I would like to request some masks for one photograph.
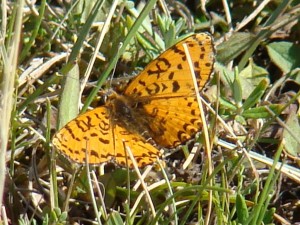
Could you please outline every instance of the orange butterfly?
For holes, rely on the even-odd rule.
[[[87,112],[72,120],[56,133],[53,139],[54,146],[70,158],[79,163],[85,163],[86,154],[88,154],[88,163],[95,164],[111,161],[132,167],[132,161],[125,153],[124,144],[129,147],[140,167],[153,163],[161,155],[159,147],[173,148],[192,138],[202,127],[202,122],[198,105],[192,77],[183,44],[187,45],[194,67],[195,74],[199,89],[203,87],[209,79],[213,69],[214,59],[214,48],[212,38],[209,34],[199,33],[185,39],[168,49],[157,58],[149,63],[143,71],[131,81],[122,94],[112,93],[104,105]]]

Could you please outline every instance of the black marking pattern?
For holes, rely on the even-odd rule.
[[[156,64],[155,63],[156,67],[156,68],[149,70],[146,72],[150,75],[154,75],[153,74],[159,77],[161,74],[167,72],[168,70],[171,66],[170,62],[168,62],[170,61],[164,58],[158,58]]]

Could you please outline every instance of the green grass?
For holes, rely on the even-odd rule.
[[[272,2],[262,7],[258,1],[239,2],[235,1],[223,6],[220,1],[208,1],[205,13],[199,5],[189,8],[179,1],[166,8],[152,0],[140,8],[129,2],[116,2],[82,1],[57,6],[45,1],[29,6],[21,0],[16,3],[2,1],[0,81],[0,196],[4,196],[1,217],[1,224],[103,224],[291,224],[300,220],[297,216],[297,188],[300,182],[299,159],[299,68],[300,64],[299,49],[299,6],[296,1],[282,1]],[[159,166],[138,171],[111,165],[93,166],[89,168],[72,163],[52,148],[51,138],[55,131],[77,115],[79,111],[78,104],[83,102],[82,112],[92,104],[100,90],[107,88],[112,72],[117,79],[133,74],[177,41],[191,33],[212,32],[217,50],[215,72],[203,95],[211,103],[205,106],[208,120],[208,137],[201,133],[197,140],[199,148],[192,161],[183,168],[184,161],[190,157],[193,145],[184,146],[177,151],[167,150]]]

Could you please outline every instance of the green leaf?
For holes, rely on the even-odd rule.
[[[75,64],[73,68],[69,71],[65,77],[64,83],[60,98],[60,103],[58,121],[58,128],[62,128],[65,124],[78,115],[79,91],[79,69],[78,64]]]
[[[292,71],[291,72],[289,75],[289,78],[295,81],[296,82],[298,83],[296,84],[300,84],[300,72],[299,68],[297,68]]]
[[[74,8],[74,16],[77,15],[80,20],[81,25],[82,24],[86,23],[94,8],[97,1],[98,0],[90,0],[88,1],[77,1],[77,3]],[[96,17],[95,18],[95,22],[101,22],[105,20],[106,18],[105,16],[111,5],[111,3],[104,1],[102,7],[100,7],[97,11]]]
[[[237,194],[236,201],[236,209],[237,213],[238,223],[243,224],[244,224],[249,216],[249,214],[245,199],[241,194]]]
[[[119,225],[124,224],[124,221],[122,219],[122,217],[121,217],[119,212],[115,211],[111,213],[107,222],[107,225]]]
[[[265,213],[263,221],[264,221],[264,224],[272,224],[273,218],[274,220],[274,215],[276,211],[276,208],[274,207],[270,208],[272,209],[267,210],[267,212]]]
[[[42,225],[46,225],[50,224],[49,216],[50,215],[47,214],[43,215],[43,220]]]
[[[299,67],[300,63],[300,55],[299,57],[300,46],[294,44],[290,42],[274,42],[268,45],[267,46],[267,50],[270,57],[273,63],[277,65],[284,73],[288,73],[289,72],[293,69]]]
[[[263,79],[256,87],[250,95],[245,101],[242,107],[245,111],[246,110],[253,106],[260,101],[261,98],[267,88],[269,83],[267,79]]]
[[[234,80],[234,72],[231,70],[230,70],[223,65],[217,62],[216,61],[214,68],[215,66],[215,72],[220,74],[220,78],[222,83],[224,83],[225,86],[231,86],[231,85]]]
[[[252,93],[257,85],[264,79],[268,79],[268,72],[263,68],[256,65],[253,61],[254,60],[250,60],[248,66],[242,70],[239,74],[240,76],[240,80],[243,92],[243,99],[247,99],[249,97],[250,93]]]
[[[247,67],[246,67],[240,72],[240,76],[250,80],[253,85],[258,85],[262,79],[264,79],[268,78],[269,73],[268,72],[265,68],[261,67],[256,65],[252,59],[251,58]]]
[[[234,111],[237,110],[237,107],[229,101],[225,99],[222,97],[219,98],[221,108],[229,109]]]
[[[273,113],[277,115],[280,114],[284,106],[285,105],[278,104],[275,104],[271,105],[262,106],[254,108],[253,108],[246,110],[242,113],[242,116],[249,118],[257,119],[260,118],[269,118],[272,116],[269,110],[273,111]]]
[[[62,212],[59,218],[60,222],[66,222],[66,221],[68,217],[68,213],[66,212]]]
[[[240,80],[239,78],[238,71],[236,68],[235,73],[235,78],[232,85],[233,94],[234,100],[238,108],[240,108],[242,105],[242,89]]]
[[[295,138],[295,137],[299,138],[300,133],[300,128],[299,123],[298,116],[296,112],[292,111],[289,115],[286,122],[286,127],[289,129],[284,129],[283,134],[283,144],[287,152],[292,155],[295,156],[299,155],[300,151],[300,147],[299,140],[298,138],[298,142]]]
[[[217,51],[218,53],[217,57],[217,61],[222,63],[226,65],[228,63],[232,60],[234,59],[244,51],[251,46],[252,41],[255,36],[250,33],[244,33],[240,32],[238,33],[234,33],[229,39],[229,40],[222,43],[217,47]]]

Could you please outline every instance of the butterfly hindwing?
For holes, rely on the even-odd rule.
[[[139,134],[130,132],[130,129],[127,129],[115,123],[114,130],[114,137],[116,153],[115,158],[117,163],[124,166],[128,165],[128,167],[133,168],[132,162],[128,154],[125,149],[127,147],[129,148],[140,168],[141,167],[154,163],[157,159],[157,157],[160,157],[160,153],[158,149],[147,141],[144,137]],[[125,155],[127,156],[127,161],[126,159]]]

